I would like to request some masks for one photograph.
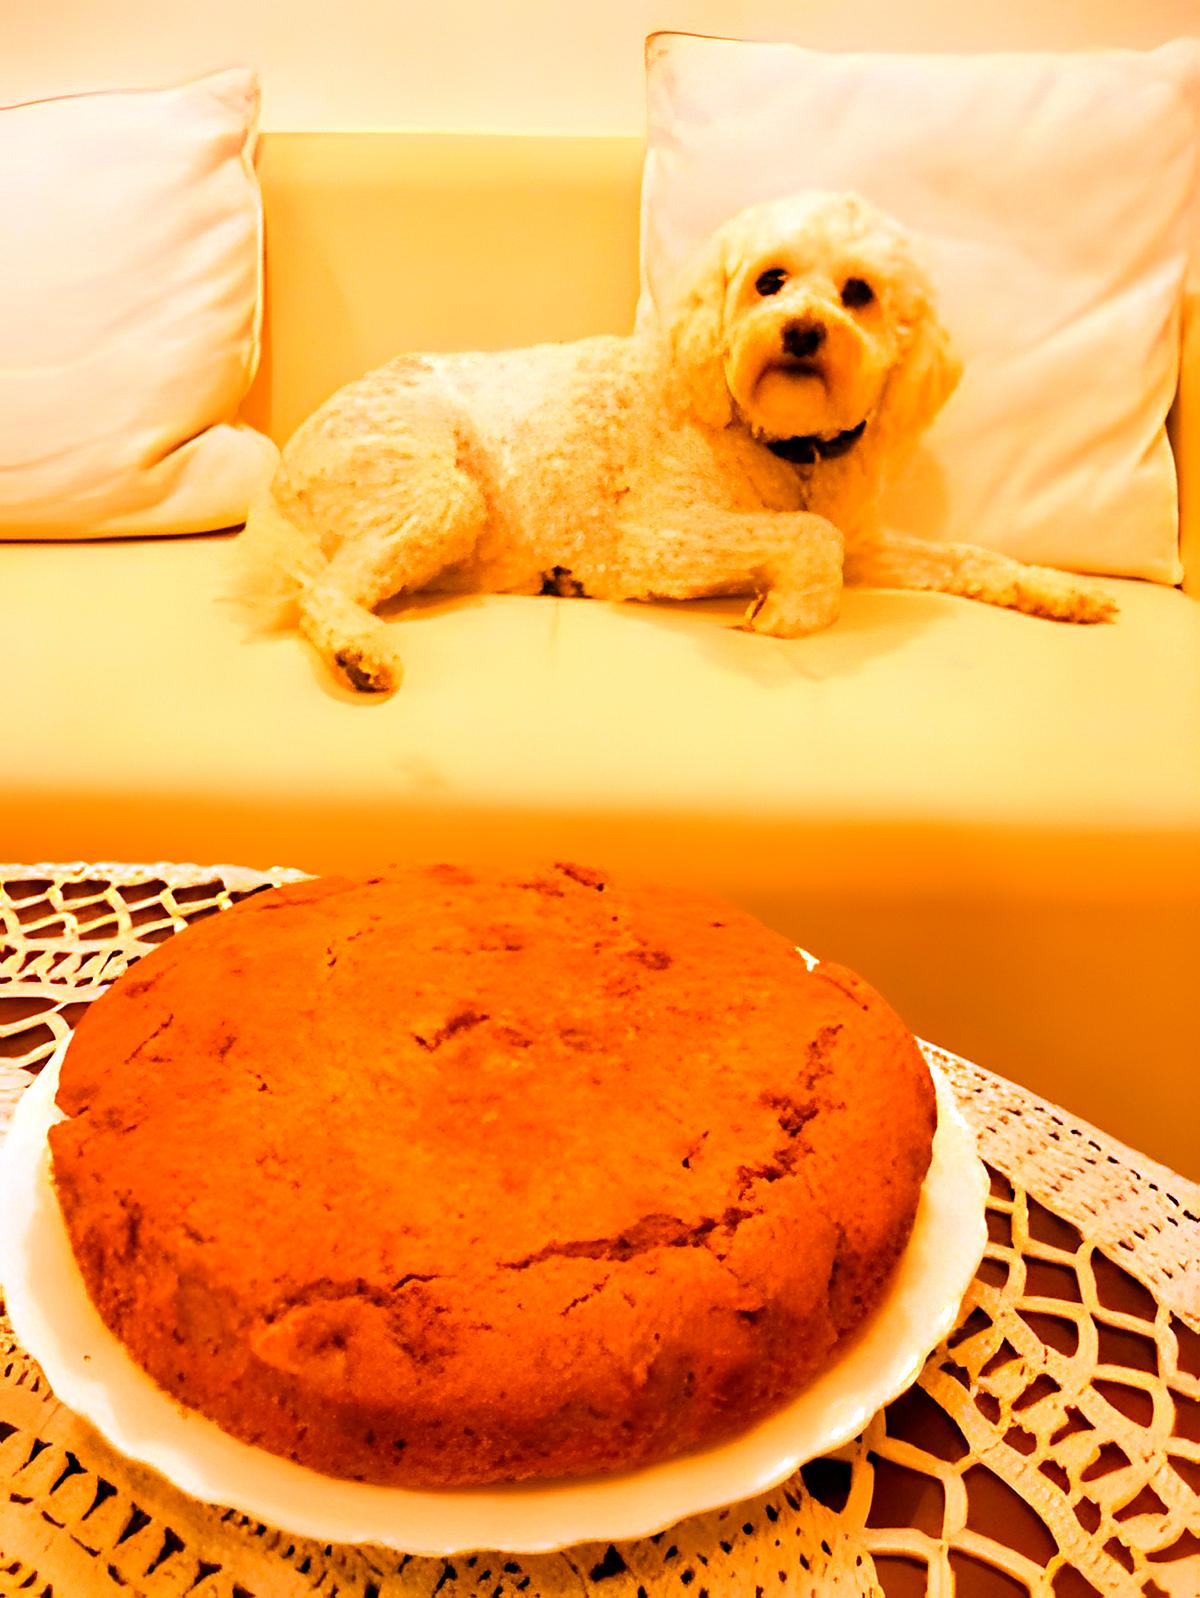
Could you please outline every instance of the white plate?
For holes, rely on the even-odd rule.
[[[585,1541],[616,1541],[653,1534],[689,1516],[754,1496],[786,1480],[799,1465],[854,1438],[876,1411],[912,1384],[929,1353],[950,1330],[984,1249],[987,1178],[969,1130],[940,1071],[932,1067],[938,1102],[938,1129],[912,1235],[878,1309],[795,1401],[729,1442],[628,1474],[551,1483],[450,1491],[411,1491],[333,1479],[240,1442],[170,1398],[130,1359],[93,1307],[74,1258],[51,1179],[47,1131],[61,1115],[54,1102],[62,1049],[25,1093],[15,1112],[0,1163],[0,1274],[15,1335],[41,1366],[59,1400],[89,1421],[120,1453],[155,1468],[185,1492],[320,1542],[372,1542],[414,1554],[448,1555],[483,1549],[525,1553],[549,1551]]]

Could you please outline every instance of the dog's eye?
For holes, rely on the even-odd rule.
[[[780,268],[771,268],[761,273],[756,280],[755,287],[759,295],[766,297],[779,293],[785,283],[787,274]]]
[[[851,309],[861,308],[871,303],[875,297],[872,287],[863,279],[856,277],[850,277],[844,284],[841,293],[842,304]]]

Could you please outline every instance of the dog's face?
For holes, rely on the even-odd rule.
[[[754,207],[723,224],[692,265],[668,323],[674,360],[682,369],[697,415],[711,426],[740,422],[777,453],[802,465],[847,453],[867,437],[898,443],[917,437],[951,393],[961,370],[931,303],[929,286],[899,225],[854,196],[808,194]]]

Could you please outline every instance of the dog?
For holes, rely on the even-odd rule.
[[[1098,585],[966,545],[937,543],[883,530],[877,513],[883,478],[947,402],[961,371],[906,230],[856,196],[810,193],[749,208],[721,226],[691,264],[659,326],[634,333],[488,354],[404,355],[337,392],[291,438],[269,493],[253,508],[243,537],[260,596],[267,590],[335,673],[365,693],[390,693],[401,678],[390,626],[373,613],[384,600],[421,591],[581,595],[613,601],[753,595],[745,625],[760,633],[792,639],[835,622],[843,581],[941,591],[1070,622],[1105,621],[1115,608]]]

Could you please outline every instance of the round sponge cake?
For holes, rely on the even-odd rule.
[[[242,1439],[330,1474],[405,1486],[448,1486],[621,1470],[723,1438],[793,1396],[872,1306],[909,1234],[929,1157],[935,1113],[930,1075],[911,1034],[873,991],[844,968],[807,966],[787,941],[731,907],[677,891],[616,884],[601,873],[563,864],[532,875],[431,865],[361,881],[320,879],[257,895],[156,948],[85,1014],[64,1061],[51,1144],[55,1183],[79,1266],[101,1317],[160,1386]]]

